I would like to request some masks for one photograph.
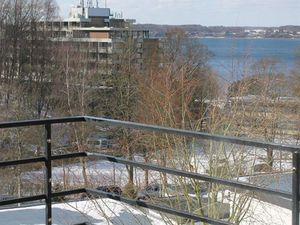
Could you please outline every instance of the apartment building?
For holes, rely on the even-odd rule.
[[[72,7],[68,18],[62,21],[52,21],[51,23],[47,23],[47,29],[51,30],[52,39],[57,42],[63,44],[67,43],[72,45],[75,49],[88,52],[88,60],[90,64],[97,64],[102,70],[98,72],[107,75],[113,74],[114,66],[118,64],[118,57],[115,56],[122,52],[122,47],[126,41],[130,39],[133,43],[135,58],[134,62],[136,66],[142,67],[144,50],[144,44],[149,38],[149,30],[133,29],[132,24],[136,21],[132,20],[125,20],[119,16],[112,15],[110,8],[102,8],[94,5],[89,2],[86,7],[83,0],[79,5]]]

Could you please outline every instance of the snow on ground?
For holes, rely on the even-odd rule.
[[[256,199],[255,197],[250,200],[250,204],[243,219],[239,225],[291,225],[292,221],[292,214],[291,210],[282,207]],[[231,191],[226,190],[224,193],[225,194],[224,203],[229,203],[231,210],[235,207],[233,205],[234,200],[233,198],[239,199],[240,198],[239,194],[234,195]],[[219,202],[224,197],[220,192],[218,196]]]
[[[127,183],[128,179],[128,173],[125,165],[110,162],[102,160],[96,161],[90,161],[87,166],[87,174],[90,181],[97,186],[110,184],[114,183],[118,185],[123,186]],[[52,180],[53,184],[63,182],[64,177],[70,185],[76,185],[83,184],[84,180],[83,178],[82,167],[79,163],[63,166],[57,166],[52,168]],[[34,171],[24,173],[22,177],[29,180],[34,181],[41,182],[44,178],[44,170]],[[145,171],[141,169],[135,168],[135,184],[143,184]],[[150,182],[154,182],[160,179],[159,173],[154,171],[149,171],[149,176]]]
[[[253,199],[250,206],[249,210],[245,218],[240,224],[241,225],[291,225],[292,223],[292,215],[291,210],[270,204],[265,202],[261,202],[255,199]]]
[[[171,224],[171,222],[156,212],[146,209],[138,209],[123,203],[108,199],[96,199],[98,200],[87,201],[83,201],[68,203],[54,204],[52,209],[53,215],[53,225],[71,225],[85,222],[92,225],[104,225],[108,224],[121,225],[149,225],[154,224],[156,225]],[[291,225],[291,211],[287,209],[253,199],[250,207],[244,220],[239,224],[244,225]],[[0,225],[39,225],[44,224],[45,214],[45,206],[36,206],[32,207],[10,209],[0,210]]]
[[[110,224],[119,225],[149,225],[154,224],[159,225],[166,224],[161,216],[157,213],[145,209],[141,210],[113,200],[107,199],[97,199],[97,200],[73,202],[74,203],[68,203],[54,204],[52,209],[53,217],[53,225],[70,225],[87,222],[87,224],[100,225]],[[44,224],[45,218],[45,205],[37,206],[31,207],[0,210],[0,225],[39,225]]]

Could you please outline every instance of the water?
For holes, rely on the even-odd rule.
[[[300,49],[300,39],[240,39],[218,38],[206,38],[204,39],[199,39],[200,43],[205,44],[214,55],[209,63],[213,68],[216,71],[226,80],[234,80],[238,79],[242,76],[251,74],[251,66],[257,61],[264,58],[271,58],[277,60],[278,64],[276,68],[277,71],[288,72],[294,68],[295,66],[296,55],[297,49]]]

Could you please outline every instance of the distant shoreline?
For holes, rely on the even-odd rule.
[[[174,26],[166,25],[144,24],[135,24],[136,27],[144,29],[149,30],[152,37],[160,38],[165,36],[166,32],[175,28],[179,28],[186,32],[188,37],[197,38],[236,38],[259,39],[300,39],[300,26],[292,26],[268,27],[239,27],[212,26],[190,25],[184,25]]]
[[[263,37],[259,38],[247,37],[215,37],[211,36],[213,37],[189,37],[187,38],[194,39],[240,39],[257,40],[263,39],[274,40],[295,40],[299,41],[300,39],[300,38],[273,38]]]
[[[207,37],[192,37],[188,36],[189,39],[239,39],[256,40],[264,40],[262,39],[269,40],[292,40],[299,41],[300,39],[300,37],[295,38],[291,38],[277,37],[279,38],[273,37],[255,37],[257,38],[253,37],[213,37],[215,36]],[[155,37],[149,36],[152,38],[162,39],[165,37],[163,36]]]
[[[215,37],[211,36],[213,37],[187,37],[190,39],[238,39],[255,40],[292,40],[299,41],[300,39],[300,38],[272,38],[264,37],[260,38],[246,37]],[[165,37],[163,36],[159,37],[152,37],[150,38],[155,38],[162,39]]]

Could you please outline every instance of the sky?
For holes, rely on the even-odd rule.
[[[294,25],[300,25],[300,0],[107,0],[107,6],[114,12],[122,13],[124,19],[136,19],[138,23],[169,24],[169,25],[198,24],[208,26],[222,25],[227,26],[271,26]],[[67,17],[70,6],[78,4],[79,0],[56,0],[60,8],[62,17]],[[104,0],[98,0],[100,7],[104,7]]]

